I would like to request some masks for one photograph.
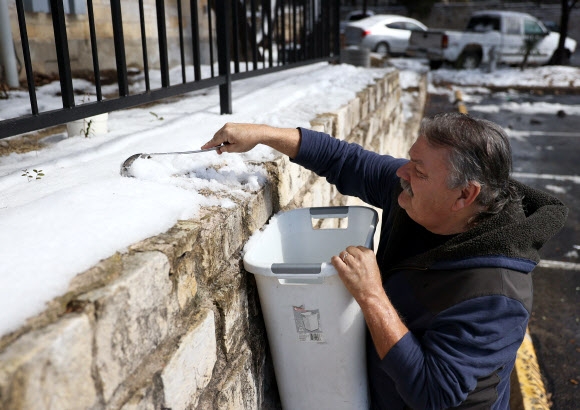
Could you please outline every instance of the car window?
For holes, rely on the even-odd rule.
[[[366,14],[361,11],[362,12],[352,12],[348,15],[347,16],[346,20],[349,21],[356,21],[369,17],[373,15],[373,12],[367,11]]]
[[[406,29],[404,22],[391,22],[393,23],[386,24],[386,27],[393,29],[399,29],[403,30]]]
[[[405,28],[408,30],[415,31],[425,31],[423,28],[415,24],[410,22],[406,22],[405,24]]]
[[[467,27],[467,31],[481,32],[496,31],[500,31],[500,20],[498,17],[490,16],[475,16],[470,19]]]
[[[520,19],[515,17],[507,17],[504,19],[505,23],[505,33],[508,34],[513,35],[517,35],[521,33],[521,30]]]
[[[357,21],[362,19],[366,17],[368,17],[369,16],[362,13],[357,13],[359,14],[354,14],[349,16],[348,19],[350,21]]]
[[[542,28],[536,21],[528,19],[524,19],[524,34],[527,35],[533,35],[544,34],[544,30]]]

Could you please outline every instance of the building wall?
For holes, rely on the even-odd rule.
[[[262,190],[250,198],[230,198],[238,204],[232,209],[208,208],[195,220],[180,221],[167,232],[135,244],[125,252],[115,254],[72,280],[67,292],[51,302],[45,312],[31,319],[17,331],[0,337],[0,408],[7,410],[67,409],[120,409],[124,410],[195,409],[260,409],[279,408],[277,389],[254,278],[241,268],[240,253],[250,235],[267,223],[269,217],[278,211],[300,207],[355,204],[352,200],[341,195],[324,180],[281,157],[265,165],[269,181]],[[322,113],[311,121],[312,128],[384,153],[405,156],[417,132],[426,96],[426,77],[422,77],[414,89],[401,91],[398,71],[392,70],[374,84],[360,91],[356,98],[334,112]],[[403,115],[401,95],[412,92],[415,105],[411,119]]]
[[[34,72],[38,75],[52,76],[58,73],[58,69],[51,14],[46,12],[26,12],[26,17],[31,56]],[[73,74],[92,76],[93,66],[88,19],[88,13],[78,14],[66,14],[66,20],[69,52]],[[93,0],[93,5],[100,69],[104,71],[116,69],[113,30],[111,19],[110,4],[109,0]],[[143,69],[143,56],[138,1],[133,1],[121,1],[127,67]],[[145,28],[149,68],[159,68],[159,55],[155,0],[144,0]],[[165,5],[169,65],[174,66],[180,64],[179,25],[176,0],[166,0]],[[199,0],[198,9],[202,64],[209,64],[209,52],[208,13],[207,0]],[[186,64],[192,64],[192,47],[187,47],[191,42],[191,17],[189,11],[189,2],[182,2],[183,16],[183,24]],[[10,2],[10,15],[15,46],[19,61],[23,62],[21,42],[15,3]],[[23,65],[19,72],[21,80],[26,80]]]

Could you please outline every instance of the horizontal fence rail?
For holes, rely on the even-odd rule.
[[[222,114],[232,113],[231,82],[238,80],[322,61],[337,61],[340,51],[339,26],[339,1],[328,0],[177,0],[168,5],[165,0],[155,0],[155,23],[146,17],[144,0],[138,0],[139,23],[144,89],[131,92],[126,54],[128,45],[125,37],[123,21],[123,2],[119,0],[110,0],[110,9],[114,48],[114,55],[105,57],[115,61],[117,95],[104,95],[101,79],[103,55],[99,58],[99,38],[95,23],[95,10],[92,0],[87,0],[86,12],[94,83],[93,101],[76,104],[65,12],[62,0],[50,0],[50,14],[52,21],[62,104],[61,108],[42,111],[35,81],[34,62],[31,56],[29,32],[26,19],[27,13],[22,0],[15,0],[22,51],[22,60],[30,102],[29,114],[0,121],[0,139],[100,114],[133,107],[194,91],[219,86],[220,108]],[[171,28],[178,30],[178,41],[179,80],[171,79],[170,54],[175,48],[168,37],[167,12],[176,12],[179,26]],[[154,85],[151,80],[152,62],[150,51],[157,47],[160,85]],[[157,24],[157,44],[149,44],[146,34],[148,25]],[[209,61],[202,65],[201,50],[204,45],[209,52]],[[204,13],[198,13],[203,4]],[[204,68],[208,75],[201,75]]]

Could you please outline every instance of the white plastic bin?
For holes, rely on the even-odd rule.
[[[274,217],[264,231],[252,238],[246,247],[244,258],[244,268],[255,275],[260,300],[271,349],[282,406],[286,410],[330,409],[369,409],[368,395],[365,350],[365,322],[359,306],[344,286],[330,260],[333,255],[337,255],[349,245],[372,247],[373,238],[378,218],[376,211],[366,207],[345,207],[304,208],[281,213]],[[313,221],[341,218],[341,226],[347,224],[347,228],[315,229]]]

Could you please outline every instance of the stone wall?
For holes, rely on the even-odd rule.
[[[70,409],[174,410],[193,409],[272,409],[280,406],[254,277],[242,269],[241,251],[248,238],[265,224],[273,213],[297,207],[343,205],[352,203],[322,179],[281,157],[264,165],[269,172],[268,182],[259,193],[248,199],[236,199],[235,209],[208,208],[197,219],[181,221],[167,232],[135,244],[125,252],[116,254],[73,279],[67,293],[52,301],[46,311],[29,321],[19,330],[0,339],[0,408],[5,410]],[[416,134],[426,96],[426,77],[412,90],[401,90],[398,71],[394,70],[360,92],[357,97],[335,112],[323,113],[312,120],[312,128],[384,153],[405,156]],[[405,92],[413,92],[415,105],[413,118],[403,116],[401,95]]]

